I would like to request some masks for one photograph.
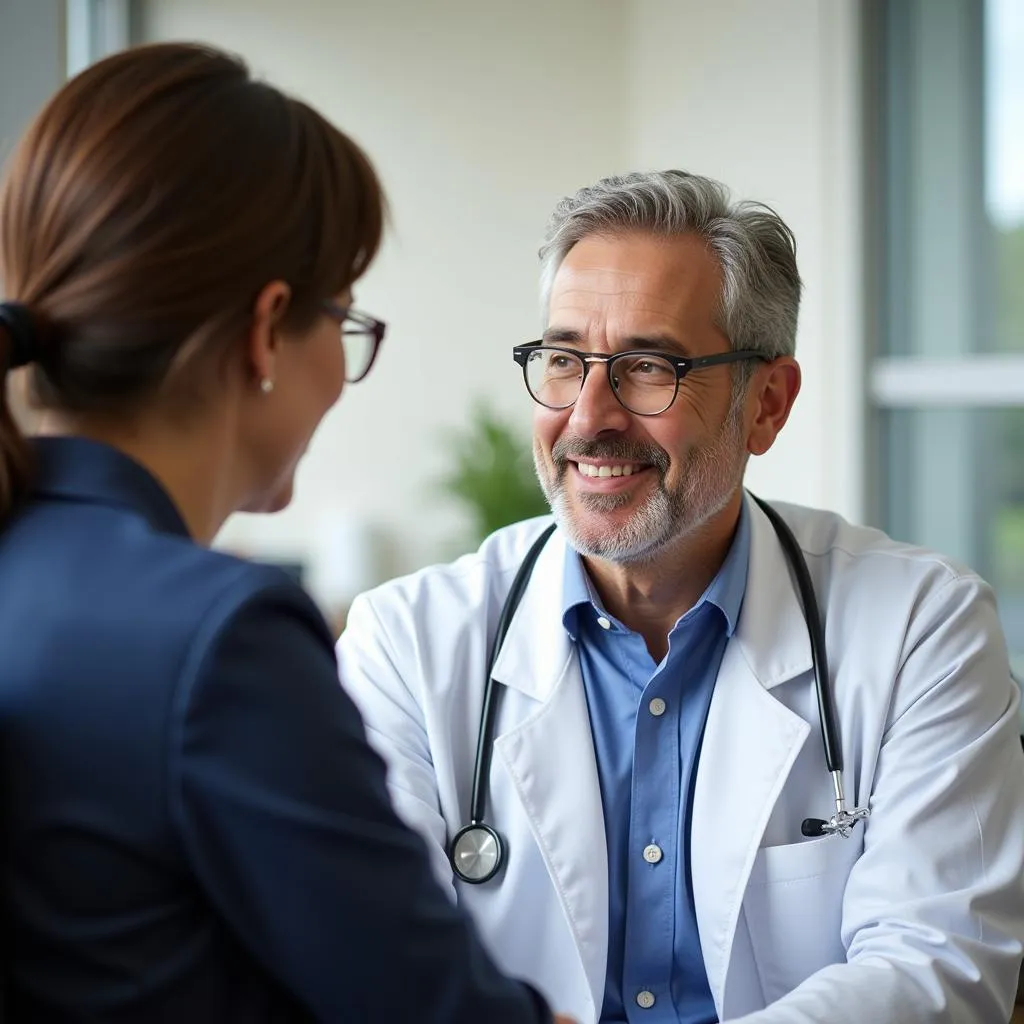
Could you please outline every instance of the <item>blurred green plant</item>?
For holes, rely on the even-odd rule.
[[[481,401],[473,407],[467,426],[445,432],[443,444],[451,459],[451,467],[438,481],[436,489],[469,512],[473,531],[471,539],[474,546],[495,530],[518,521],[547,513],[549,508],[535,475],[529,437],[496,415]]]

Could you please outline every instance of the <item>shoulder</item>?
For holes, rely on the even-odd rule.
[[[282,570],[206,550],[195,559],[196,580],[182,581],[181,596],[193,598],[191,618],[181,633],[180,656],[173,701],[172,726],[185,750],[185,728],[194,736],[206,729],[235,730],[259,727],[260,733],[285,727],[290,703],[304,704],[303,721],[311,728],[307,713],[316,705],[330,710],[337,699],[337,675],[331,634],[324,618],[306,592]]]
[[[87,636],[103,636],[108,630],[126,639],[129,649],[134,642],[162,647],[167,643],[183,641],[212,618],[226,617],[261,593],[272,593],[313,615],[319,614],[300,586],[278,567],[259,564],[199,545],[187,537],[154,529],[143,516],[118,506],[41,502],[30,505],[0,537],[0,565],[4,569],[0,590],[15,586],[34,595],[53,612],[42,620],[73,617]]]
[[[146,589],[145,604],[162,619],[165,629],[178,624],[185,636],[192,635],[192,642],[213,636],[230,621],[270,607],[285,615],[299,616],[328,632],[319,610],[300,585],[280,568],[243,559],[227,553],[198,546],[184,538],[152,534],[144,543],[146,550],[137,551],[139,566],[147,566],[140,589]],[[140,602],[144,596],[137,590],[131,597]]]
[[[449,563],[431,565],[414,573],[391,580],[367,592],[358,599],[353,607],[358,612],[361,607],[371,606],[377,614],[391,617],[414,613],[419,616],[446,615],[454,606],[479,607],[496,599],[501,602],[520,564],[534,542],[552,521],[550,515],[523,521],[501,529],[487,537],[478,549]]]
[[[396,671],[407,679],[420,674],[428,665],[437,667],[437,678],[448,678],[453,672],[453,659],[470,660],[486,657],[487,645],[496,628],[501,609],[523,558],[552,520],[549,516],[524,521],[494,532],[477,550],[450,563],[434,565],[388,582],[356,598],[352,605],[336,649],[342,679],[353,689],[372,662],[379,672]],[[549,543],[553,545],[563,543],[556,532]]]
[[[835,513],[782,504],[777,507],[796,534],[826,620],[829,636],[844,649],[857,650],[859,656],[886,659],[893,673],[917,650],[932,650],[953,661],[985,646],[1005,657],[1005,644],[993,589],[977,572],[951,558],[927,548],[896,541],[878,529],[854,525]]]
[[[257,651],[279,645],[287,638],[331,651],[333,639],[321,612],[303,588],[281,568],[246,560],[221,552],[188,546],[191,550],[180,551],[167,560],[167,592],[170,596],[167,613],[181,618],[182,638],[188,649],[187,661],[195,668],[215,657],[222,657],[225,647],[251,646]]]
[[[790,504],[772,502],[793,530],[811,572],[827,585],[839,585],[845,582],[870,584],[877,597],[881,587],[909,596],[936,593],[948,587],[985,585],[977,573],[953,559],[927,548],[895,540],[879,529],[852,524],[837,513]]]
[[[317,606],[298,583],[279,567],[255,562],[195,544],[187,538],[143,530],[130,537],[124,536],[105,578],[106,603],[117,612],[108,616],[108,624],[95,623],[98,640],[112,631],[122,638],[123,664],[143,658],[177,677],[177,687],[202,665],[219,656],[226,634],[247,636],[258,650],[280,641],[277,634],[300,627],[299,633],[329,651],[334,641]]]

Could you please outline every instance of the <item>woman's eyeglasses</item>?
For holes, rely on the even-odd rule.
[[[343,306],[328,300],[323,303],[324,310],[340,324],[345,361],[345,378],[348,383],[355,383],[366,377],[373,365],[386,332],[386,326],[384,322],[350,307]]]

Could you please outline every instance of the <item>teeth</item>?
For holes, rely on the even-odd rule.
[[[601,478],[633,475],[631,474],[638,469],[631,464],[611,466],[606,465],[598,467],[590,464],[578,463],[578,468],[583,475],[594,478]]]

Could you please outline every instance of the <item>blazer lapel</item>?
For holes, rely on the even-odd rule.
[[[752,866],[773,808],[812,726],[771,696],[771,687],[812,669],[807,628],[787,563],[769,520],[748,500],[752,531],[747,586],[737,631],[725,651],[708,715],[695,785],[691,835],[691,865],[695,905],[708,980],[720,1015],[729,1011],[724,1005],[729,965],[742,901]]]
[[[607,955],[608,887],[607,851],[600,788],[586,700],[577,655],[562,625],[561,612],[565,542],[557,531],[540,555],[529,587],[511,624],[493,673],[496,681],[537,701],[536,707],[497,736],[494,750],[509,774],[547,868],[597,1006],[602,1006]],[[504,723],[499,715],[499,733]]]

